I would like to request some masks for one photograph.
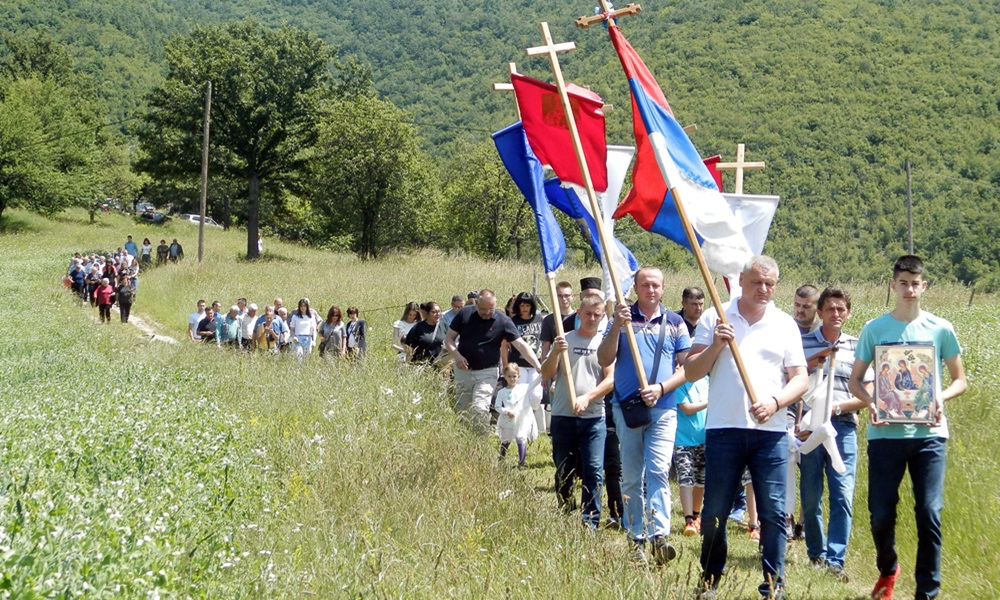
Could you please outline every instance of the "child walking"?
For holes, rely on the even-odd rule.
[[[537,437],[537,426],[529,403],[526,398],[525,386],[516,387],[519,376],[519,368],[517,364],[512,362],[507,364],[503,371],[503,378],[506,386],[498,392],[495,401],[495,408],[499,415],[497,421],[496,431],[501,441],[500,456],[502,460],[506,455],[507,449],[511,442],[515,442],[518,448],[519,468],[526,468],[526,444]]]

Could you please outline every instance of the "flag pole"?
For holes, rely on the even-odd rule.
[[[552,314],[554,318],[557,336],[564,336],[565,334],[562,322],[563,318],[560,310],[553,272],[545,272],[553,308]],[[565,380],[571,407],[575,407],[577,399],[576,391],[571,369],[572,367],[568,352],[562,352],[561,361],[565,374]],[[494,83],[493,87],[494,91],[503,92],[514,92],[512,83]],[[513,61],[508,64],[510,75],[517,74],[516,65]],[[520,121],[520,109],[515,95],[515,110]]]
[[[670,181],[665,181],[669,189],[683,227],[714,307],[721,323],[728,324],[717,289],[714,282],[714,278],[709,270],[696,235],[687,214],[682,201],[674,187],[670,185]],[[728,344],[748,396],[752,405],[757,403],[757,398],[735,339],[730,339]],[[607,23],[609,35],[612,27],[617,29],[617,25],[614,19],[620,12],[624,14],[627,11],[612,11],[606,0],[600,0],[604,13],[599,17]],[[634,15],[641,9],[626,13]],[[589,183],[589,172],[584,175]]]
[[[559,92],[565,117],[573,143],[578,164],[581,171],[598,234],[599,243],[605,256],[617,302],[620,306],[625,304],[625,299],[610,253],[613,247],[608,239],[603,220],[603,212],[600,207],[589,171],[580,136],[573,113],[571,104],[557,56],[557,52],[575,49],[574,43],[554,44],[547,23],[542,21],[541,26],[545,46],[527,49],[527,56],[548,55],[556,82],[556,87]],[[640,357],[637,343],[631,321],[626,321],[625,328],[627,339],[640,384],[640,389],[647,387],[649,383]]]
[[[554,272],[546,272],[546,278],[550,294],[553,304],[553,308],[552,312],[557,336],[561,337],[565,336],[565,331],[563,325],[563,318],[559,305]],[[572,367],[568,350],[561,353],[560,359],[564,371],[571,407],[575,411],[577,398],[574,381],[572,375]]]
[[[716,309],[720,322],[725,324],[729,323],[722,308],[722,304],[715,285],[713,276],[709,270],[696,236],[676,188],[670,187],[670,193],[673,198],[680,219],[683,225],[698,266],[710,295],[713,305]],[[735,339],[729,339],[728,344],[752,405],[757,403],[757,398],[751,383],[737,343]]]

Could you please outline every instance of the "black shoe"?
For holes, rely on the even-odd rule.
[[[717,597],[717,590],[721,576],[712,574],[704,573],[701,578],[695,590],[695,598],[698,600],[715,600]]]
[[[782,586],[777,586],[766,594],[761,594],[761,600],[785,600],[785,595],[784,590]]]
[[[829,573],[843,583],[849,583],[850,579],[849,575],[844,567],[839,565],[829,564],[826,566]]]
[[[648,566],[648,558],[645,551],[645,545],[644,541],[633,541],[630,544],[630,560],[634,563],[641,566]]]
[[[664,566],[674,559],[677,554],[675,549],[672,545],[668,543],[666,539],[661,537],[654,537],[652,541],[652,555],[657,565]]]
[[[805,540],[804,528],[804,524],[800,523],[796,523],[794,526],[792,539],[797,540]]]

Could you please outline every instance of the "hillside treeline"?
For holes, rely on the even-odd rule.
[[[700,126],[693,138],[702,154],[733,158],[736,142],[746,143],[749,159],[767,161],[768,169],[747,176],[746,191],[783,197],[766,251],[818,279],[870,278],[884,272],[887,258],[906,249],[905,161],[913,163],[914,242],[936,274],[968,282],[990,282],[1000,267],[997,208],[1000,201],[1000,15],[987,0],[946,3],[927,0],[858,3],[718,0],[710,2],[646,3],[640,16],[621,20],[622,29],[658,78],[680,121]],[[323,101],[326,117],[306,158],[314,171],[296,171],[260,188],[260,225],[285,236],[374,255],[383,250],[425,244],[498,256],[534,253],[529,218],[493,157],[487,134],[514,119],[510,96],[492,93],[488,84],[504,79],[507,61],[516,60],[522,72],[550,79],[544,59],[526,59],[523,48],[541,43],[537,21],[548,20],[558,41],[575,41],[579,49],[561,57],[568,78],[594,89],[617,108],[608,118],[609,141],[629,142],[630,123],[626,85],[603,28],[577,30],[571,20],[592,8],[562,0],[543,3],[340,1],[176,1],[172,3],[13,1],[0,6],[0,24],[14,35],[48,34],[73,58],[73,74],[88,78],[101,114],[130,145],[149,127],[150,93],[169,80],[168,48],[204,25],[252,15],[266,26],[308,30],[331,48],[332,79],[339,77],[338,60],[365,92]],[[380,115],[380,127],[396,123],[407,139],[383,137],[402,145],[407,162],[391,157],[382,164],[404,167],[395,183],[382,182],[395,196],[385,204],[400,212],[379,213],[366,221],[351,209],[383,205],[386,192],[361,197],[341,180],[376,177],[373,172],[335,158],[372,150],[330,144],[356,133],[369,143],[380,136],[361,131],[365,115]],[[250,179],[218,164],[213,181],[210,212],[245,226]],[[689,259],[666,243],[626,226],[621,236],[641,258],[673,264]],[[156,194],[180,202],[197,197],[197,183],[162,177],[153,170]],[[358,242],[362,232],[388,220],[392,227],[368,237],[383,240],[370,247]]]

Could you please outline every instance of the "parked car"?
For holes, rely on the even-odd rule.
[[[182,221],[191,222],[189,223],[198,224],[201,219],[199,214],[183,214],[178,218]],[[204,221],[206,226],[217,227],[221,228],[221,225],[216,222],[212,217],[206,216]]]
[[[146,202],[140,202],[135,205],[135,213],[138,215],[145,212],[150,211],[155,211],[158,209],[153,204]]]
[[[171,219],[165,213],[153,210],[147,210],[137,215],[136,218],[141,222],[156,224],[162,224]]]

